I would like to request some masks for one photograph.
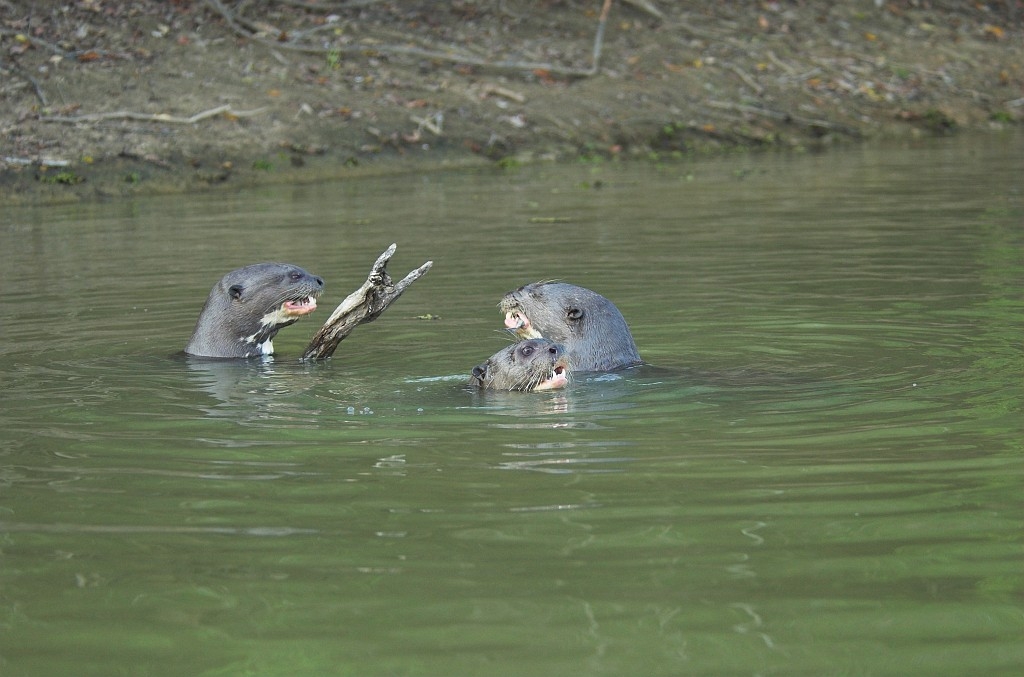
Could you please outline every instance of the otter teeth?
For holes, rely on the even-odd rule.
[[[316,310],[317,304],[314,297],[310,296],[301,300],[287,300],[282,302],[280,306],[270,312],[266,313],[260,320],[262,326],[266,326],[271,327],[294,322],[297,316],[302,316],[311,313]]]
[[[557,365],[553,369],[550,375],[547,379],[543,380],[534,387],[534,391],[539,391],[552,390],[564,387],[568,382],[568,378],[565,367],[561,365]]]
[[[522,328],[526,321],[518,312],[510,311],[505,314],[505,326],[509,329],[516,330]]]
[[[505,326],[522,340],[531,339],[543,338],[542,334],[534,328],[528,317],[517,311],[508,311],[505,317]]]
[[[289,300],[284,302],[281,309],[284,313],[289,315],[298,314],[300,315],[312,312],[317,308],[317,303],[315,297],[309,296],[304,299],[296,300]]]

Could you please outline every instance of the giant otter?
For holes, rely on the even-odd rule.
[[[316,300],[323,290],[323,280],[299,267],[281,263],[261,263],[243,267],[228,273],[213,287],[201,312],[191,338],[185,348],[186,353],[194,356],[220,358],[240,358],[273,354],[272,340],[279,330],[317,309]]]
[[[506,294],[498,305],[505,316],[505,326],[520,339],[545,337],[564,346],[570,369],[574,371],[608,371],[638,365],[643,363],[623,316],[612,302],[591,290],[570,284],[557,282],[540,282],[526,285]]]
[[[568,363],[561,346],[547,339],[528,339],[508,346],[495,354],[473,369],[468,385],[483,389],[532,392],[560,388],[567,384],[569,376]]]

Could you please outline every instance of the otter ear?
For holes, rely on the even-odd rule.
[[[482,385],[487,373],[487,363],[483,363],[473,368],[472,373],[472,377],[478,381],[478,384]]]
[[[236,284],[230,286],[228,290],[229,295],[234,299],[237,300],[241,298],[243,293],[243,288],[240,284]]]
[[[575,321],[581,320],[585,312],[581,309],[576,307],[571,307],[567,309],[566,316],[568,320]]]

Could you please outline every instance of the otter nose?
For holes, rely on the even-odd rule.
[[[317,286],[319,287],[323,287],[324,285],[324,281],[321,277],[317,276],[313,276],[314,281],[315,281]]]
[[[560,348],[557,346],[552,346],[548,348],[548,352],[553,355],[556,355],[561,352]]]

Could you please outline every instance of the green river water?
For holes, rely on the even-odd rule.
[[[0,305],[0,676],[410,676],[1019,675],[1024,669],[1024,573],[1022,475],[1024,357],[1024,137],[943,140],[797,156],[747,156],[664,165],[579,165],[438,174],[44,208],[0,208],[3,294]],[[562,392],[479,395],[461,387],[471,368],[508,342],[496,304],[506,290],[541,279],[561,279],[598,290],[621,308],[649,367],[609,375],[581,374]],[[327,279],[320,311],[278,335],[276,357],[265,361],[203,362],[179,356],[210,286],[229,269],[266,259],[295,263]],[[313,332],[392,241],[400,247],[388,270],[397,278],[430,258],[435,267],[376,322],[359,328],[328,362],[302,363],[297,358]]]

